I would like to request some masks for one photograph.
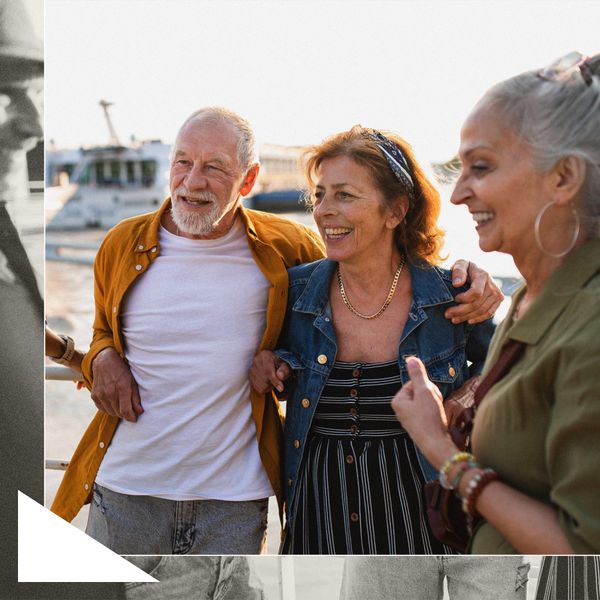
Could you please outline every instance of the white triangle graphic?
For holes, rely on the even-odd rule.
[[[18,496],[18,582],[156,582],[157,580],[107,548],[19,491]]]

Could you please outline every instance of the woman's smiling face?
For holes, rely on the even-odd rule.
[[[353,262],[369,253],[377,253],[388,252],[393,243],[393,231],[400,222],[406,208],[399,200],[397,214],[386,204],[383,194],[375,184],[369,170],[348,156],[340,156],[323,160],[318,169],[313,196],[313,207],[315,220],[326,246],[328,257],[339,262]]]
[[[489,107],[484,106],[477,109],[469,116],[462,129],[459,155],[464,166],[450,200],[455,204],[465,204],[473,217],[478,235],[480,248],[486,252],[499,251],[518,256],[529,250],[534,242],[534,222],[539,211],[551,198],[548,175],[541,172],[535,167],[531,148]]]

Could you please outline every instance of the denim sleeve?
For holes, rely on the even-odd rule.
[[[469,371],[470,376],[478,375],[482,372],[490,343],[496,327],[492,317],[484,322],[468,326],[466,349],[466,359],[470,362]]]
[[[304,368],[300,360],[296,354],[283,348],[279,348],[274,351],[274,353],[277,357],[284,361],[294,370],[300,370]]]

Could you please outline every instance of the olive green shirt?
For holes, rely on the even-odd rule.
[[[538,297],[523,316],[513,324],[513,311],[525,292],[524,288],[516,293],[508,316],[495,333],[484,369],[484,375],[496,361],[507,339],[519,340],[527,344],[524,354],[505,377],[493,386],[482,401],[476,416],[472,440],[474,453],[482,464],[496,470],[504,482],[527,495],[558,508],[560,526],[577,554],[600,554],[600,239],[585,243],[572,253],[552,276]],[[496,528],[485,521],[475,533],[470,551],[477,554],[512,553],[517,552]]]

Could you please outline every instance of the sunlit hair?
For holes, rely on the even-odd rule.
[[[254,133],[249,121],[232,111],[226,108],[217,106],[210,106],[197,110],[188,117],[182,125],[177,134],[177,139],[185,127],[192,121],[201,121],[211,123],[223,123],[231,125],[238,132],[237,154],[240,170],[245,173],[252,166],[258,162],[258,158],[256,148],[256,141]]]
[[[600,237],[600,68],[596,65],[591,84],[587,85],[577,68],[558,81],[547,81],[537,75],[538,71],[527,72],[497,84],[487,92],[477,106],[490,108],[506,122],[531,149],[535,164],[540,171],[548,171],[564,156],[575,156],[584,161],[586,168],[585,180],[582,189],[581,218],[587,237]]]
[[[440,251],[443,244],[444,234],[437,224],[441,204],[439,194],[416,161],[409,145],[401,138],[393,133],[381,130],[380,132],[395,143],[402,151],[409,165],[415,187],[404,222],[395,229],[394,239],[399,249],[408,259],[417,264],[424,261],[430,264],[438,264],[441,260]],[[410,198],[408,190],[398,181],[378,145],[371,137],[374,130],[357,125],[350,130],[330,136],[320,144],[307,149],[302,156],[303,165],[308,184],[311,204],[319,167],[324,160],[345,155],[367,169],[371,174],[373,182],[380,190],[388,206],[395,209],[401,197]]]

